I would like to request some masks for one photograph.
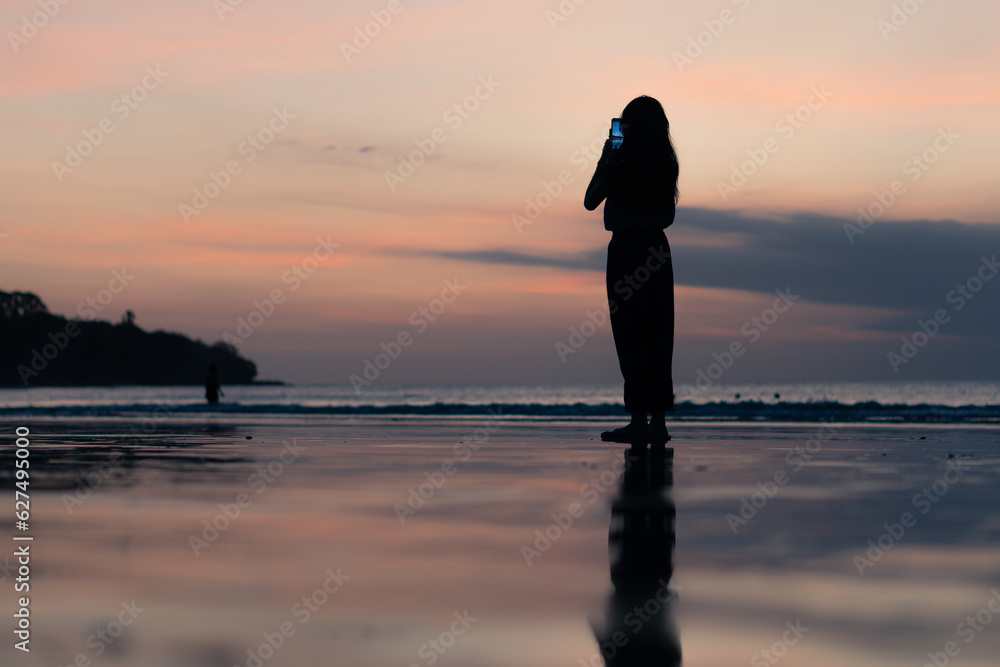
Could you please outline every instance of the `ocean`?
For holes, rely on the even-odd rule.
[[[152,412],[287,416],[308,415],[472,417],[496,413],[513,418],[538,419],[606,419],[624,416],[620,384],[575,384],[571,385],[419,385],[371,387],[358,393],[349,385],[257,385],[225,387],[221,404],[210,406],[205,403],[203,388],[195,386],[153,386],[14,388],[0,389],[0,415],[81,416],[147,415]],[[675,410],[669,417],[675,421],[785,421],[1000,423],[1000,382],[967,381],[957,382],[716,384],[692,396],[677,396]]]

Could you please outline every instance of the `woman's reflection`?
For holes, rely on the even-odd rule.
[[[676,512],[672,494],[673,470],[673,449],[655,445],[649,449],[644,445],[635,444],[625,451],[626,463],[619,492],[612,502],[612,513],[609,532],[610,571],[613,590],[606,605],[603,622],[594,624],[594,633],[600,648],[600,655],[607,667],[668,667],[681,665],[680,644],[673,617],[672,605],[676,597],[668,587],[672,575]]]

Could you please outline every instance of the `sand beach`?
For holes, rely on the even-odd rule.
[[[633,649],[642,644],[665,665],[679,649],[684,665],[932,665],[994,666],[1000,643],[994,616],[1000,609],[1000,459],[995,452],[997,429],[988,426],[674,423],[667,448],[658,452],[600,441],[599,433],[613,422],[488,418],[274,418],[266,416],[186,415],[166,418],[145,432],[130,418],[4,417],[4,432],[30,429],[31,510],[30,541],[30,654],[15,649],[11,633],[0,649],[4,664],[162,667],[458,665],[468,666],[644,664]],[[17,574],[13,540],[2,557],[8,587]],[[13,447],[5,447],[5,486],[12,490]],[[11,620],[17,600],[4,595],[4,615]]]

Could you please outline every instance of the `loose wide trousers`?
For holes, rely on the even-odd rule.
[[[674,326],[673,272],[668,242],[662,229],[631,227],[625,230],[615,231],[608,246],[607,273],[607,290],[614,341],[624,382],[624,404],[627,412],[636,414],[673,411],[672,361]]]

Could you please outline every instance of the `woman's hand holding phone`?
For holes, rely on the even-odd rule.
[[[609,138],[612,143],[612,148],[616,149],[620,147],[623,140],[623,130],[621,120],[620,118],[613,118],[611,124],[611,128],[609,132]]]

